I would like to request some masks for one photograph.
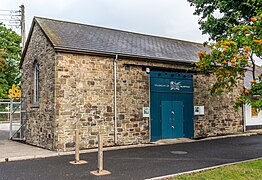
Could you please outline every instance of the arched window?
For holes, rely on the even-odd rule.
[[[33,94],[34,92],[33,96],[34,94],[33,98],[33,102],[36,104],[39,103],[39,67],[37,62],[35,60],[34,65],[34,89]]]

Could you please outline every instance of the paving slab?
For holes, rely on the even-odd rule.
[[[59,155],[56,152],[47,150],[33,146],[10,140],[9,140],[5,139],[7,140],[0,140],[0,162],[11,161],[18,160],[29,159],[45,157],[55,156]]]
[[[14,140],[9,140],[9,130],[10,124],[8,123],[1,123],[0,126],[0,162],[11,161],[19,160],[30,159],[45,157],[55,156],[59,155],[56,152],[47,150],[33,146],[19,142],[13,141]],[[19,123],[14,123],[13,126],[13,130],[17,130],[19,127]]]

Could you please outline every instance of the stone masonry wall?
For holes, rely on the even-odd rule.
[[[149,143],[149,118],[143,118],[143,107],[149,107],[149,75],[138,66],[131,66],[125,65],[126,61],[120,60],[117,67],[117,111],[118,117],[117,115],[118,121],[117,125],[118,137],[118,145],[134,144]]]
[[[113,68],[113,58],[83,55],[75,55],[64,53],[58,53],[56,57],[57,66],[56,79],[56,123],[57,131],[56,148],[63,151],[73,150],[74,144],[74,130],[77,126],[80,130],[81,142],[79,147],[84,148],[97,147],[97,135],[99,131],[103,133],[106,146],[114,145],[114,105]],[[157,62],[121,59],[117,61],[117,137],[119,145],[146,143],[150,142],[150,125],[149,118],[142,118],[142,108],[149,106],[149,86],[150,76],[141,67],[155,67],[187,70],[189,67],[183,65]],[[195,116],[194,124],[195,132],[194,138],[239,132],[243,130],[242,121],[242,111],[235,112],[230,105],[238,92],[221,96],[211,96],[208,91],[209,85],[212,81],[212,77],[204,75],[194,74],[194,105],[205,105],[205,115],[201,116]]]
[[[99,131],[103,131],[105,134],[106,145],[113,145],[113,100],[113,68],[111,59],[107,58],[100,58],[93,56],[75,55],[57,53],[56,90],[56,122],[57,130],[56,148],[63,151],[72,150],[74,146],[74,136],[75,138],[74,130],[79,127],[80,131],[80,148],[94,147],[97,142],[97,135]]]
[[[56,103],[57,139],[57,149],[65,151],[72,150],[74,146],[74,129],[79,128],[81,140],[80,148],[87,148],[97,146],[97,136],[98,132],[103,132],[106,146],[110,146],[114,145],[114,96],[113,73],[113,58],[108,58],[92,56],[78,55],[60,53],[57,55],[56,92],[57,96]],[[144,143],[149,142],[149,118],[142,118],[142,112],[143,106],[149,106],[149,96],[148,75],[142,71],[142,67],[127,67],[120,62],[117,65],[117,128],[118,145],[129,144]]]
[[[98,132],[103,132],[105,141],[103,145],[108,146],[114,145],[114,95],[113,72],[113,62],[114,58],[109,58],[103,57],[62,53],[58,53],[56,57],[57,66],[56,77],[56,125],[57,129],[56,134],[56,148],[62,151],[74,150],[74,131],[76,128],[80,129],[80,148],[88,148],[97,146],[97,136]],[[143,143],[147,143],[150,141],[149,132],[149,118],[143,118],[142,113],[143,107],[149,107],[149,83],[150,77],[146,72],[142,70],[142,66],[151,66],[175,68],[180,69],[186,66],[173,65],[162,63],[154,63],[135,60],[127,60],[121,59],[117,61],[117,145],[123,145]]]
[[[54,125],[54,85],[55,57],[55,53],[49,41],[47,40],[37,24],[36,24],[33,31],[32,36],[30,40],[29,46],[27,50],[22,67],[22,96],[28,98],[26,99],[27,109],[27,118],[25,135],[27,143],[49,149],[53,149]],[[34,69],[33,65],[36,60],[39,66],[39,104],[33,104],[34,73]]]
[[[234,101],[241,90],[241,88],[236,88],[233,93],[227,92],[221,96],[217,95],[211,95],[208,90],[214,82],[214,77],[211,76],[198,74],[194,76],[193,83],[194,81],[194,106],[205,106],[205,115],[194,116],[194,133],[195,138],[201,138],[211,136],[215,136],[219,135],[230,134],[239,132],[243,132],[243,124],[242,109],[237,110],[236,112],[233,108]],[[239,87],[242,87],[243,81],[239,81]]]

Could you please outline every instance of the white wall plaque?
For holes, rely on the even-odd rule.
[[[143,107],[143,117],[149,117],[150,113],[150,111],[149,107]]]
[[[194,115],[204,115],[204,106],[194,106]]]

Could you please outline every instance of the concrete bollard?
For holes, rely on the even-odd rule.
[[[80,155],[79,146],[80,148],[79,143],[79,131],[77,128],[75,131],[75,159],[74,161],[70,161],[70,163],[75,165],[76,164],[86,164],[87,162],[88,161],[80,160]]]
[[[112,173],[108,171],[103,169],[103,139],[100,133],[98,135],[98,170],[94,171],[91,171],[90,173],[97,176],[106,175],[110,174]]]

